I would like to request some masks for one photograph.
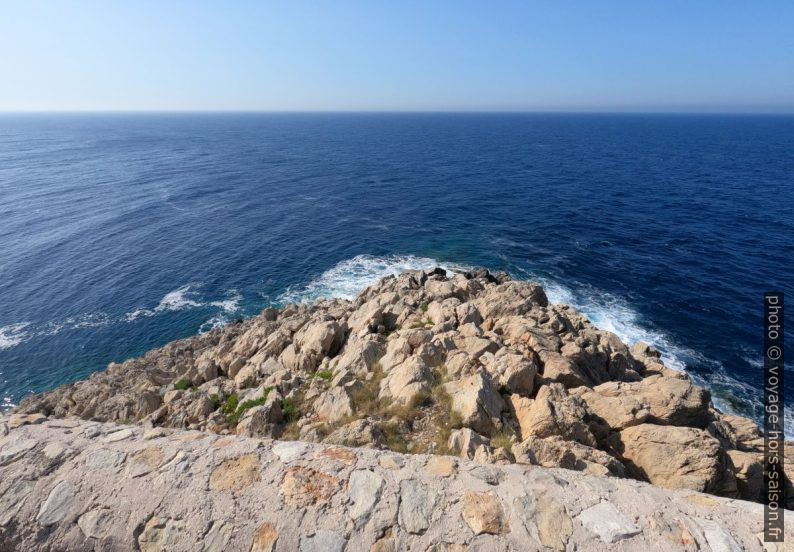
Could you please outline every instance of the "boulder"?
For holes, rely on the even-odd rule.
[[[381,383],[380,398],[391,398],[395,404],[410,405],[419,394],[429,390],[432,373],[428,367],[421,358],[413,356],[391,370]]]
[[[462,428],[451,432],[448,442],[448,447],[455,453],[464,458],[473,458],[478,448],[484,445],[489,445],[490,440],[469,428]]]
[[[736,481],[730,463],[720,442],[701,429],[682,427],[642,424],[627,428],[613,435],[612,445],[629,469],[629,473],[661,487],[690,489],[702,492],[732,496],[736,495]]]
[[[492,358],[490,362],[486,364],[486,369],[499,389],[525,396],[531,396],[534,389],[535,377],[538,371],[538,367],[528,356],[520,354],[507,348],[501,348]]]
[[[444,389],[451,397],[451,408],[461,416],[463,424],[484,435],[491,435],[501,427],[501,413],[505,406],[502,398],[494,387],[490,377],[482,373],[478,373],[444,385]]]
[[[591,413],[599,418],[611,428],[618,430],[648,422],[657,424],[685,426],[705,428],[709,421],[709,410],[710,396],[707,391],[694,385],[691,381],[659,376],[650,376],[638,382],[608,382],[597,386],[592,389],[581,387],[572,390],[571,394],[580,397]]]
[[[543,438],[531,437],[512,447],[516,462],[547,467],[559,467],[588,473],[593,475],[625,477],[625,467],[616,459],[605,451],[583,445],[574,441],[566,441],[557,436]]]
[[[531,436],[540,437],[560,436],[566,440],[573,440],[591,447],[597,447],[596,439],[588,425],[589,414],[585,405],[578,397],[570,396],[562,384],[555,383],[547,385],[541,387],[534,400],[525,398],[515,394],[509,396],[509,400],[514,414],[518,422],[522,439],[526,439]]]

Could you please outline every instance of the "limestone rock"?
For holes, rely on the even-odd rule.
[[[210,490],[217,491],[230,491],[235,494],[240,494],[254,482],[259,480],[259,460],[257,456],[252,454],[248,454],[242,456],[225,460],[214,469],[210,475],[209,484]]]
[[[141,552],[159,552],[176,548],[183,540],[186,529],[184,521],[176,519],[162,519],[155,517],[151,517],[146,523],[141,533],[138,537],[138,546]]]
[[[612,544],[620,540],[631,537],[640,533],[640,528],[630,519],[625,515],[616,509],[614,505],[608,502],[601,502],[582,511],[577,517],[584,527],[597,535],[605,543]]]
[[[571,392],[582,399],[592,414],[604,421],[610,428],[619,430],[646,422],[659,424],[688,426],[703,428],[708,424],[710,396],[707,391],[694,385],[691,381],[652,375],[638,382],[608,382],[595,387],[591,390],[582,386]]]
[[[400,525],[407,531],[414,534],[423,533],[430,525],[436,502],[436,492],[425,484],[412,478],[400,482],[400,503],[398,515]]]
[[[496,494],[492,492],[482,493],[467,491],[464,497],[462,516],[476,536],[483,533],[498,534],[509,532],[509,525],[505,517],[503,509]]]
[[[685,488],[699,491],[730,495],[736,491],[735,478],[727,463],[725,453],[719,441],[708,435],[705,431],[693,428],[641,424],[627,428],[620,432],[613,441],[615,448],[630,465],[630,469],[638,472],[653,484],[670,488]]]
[[[80,529],[86,537],[100,539],[109,535],[112,530],[113,518],[111,510],[106,508],[98,508],[87,512],[78,518],[77,522]]]
[[[504,401],[492,384],[491,379],[486,375],[479,373],[445,384],[445,389],[452,399],[452,409],[461,415],[463,424],[484,435],[490,435],[501,427],[501,413],[504,407]]]
[[[526,399],[515,394],[510,396],[512,407],[519,424],[522,438],[526,439],[531,436],[546,437],[558,435],[567,440],[577,441],[588,446],[597,447],[597,442],[587,423],[589,414],[585,406],[579,398],[568,395],[564,386],[555,383],[541,387],[534,400]]]
[[[348,492],[351,503],[349,513],[352,519],[356,521],[369,515],[379,498],[384,482],[382,477],[368,470],[358,470],[351,473],[348,484]]]
[[[394,367],[382,382],[380,396],[392,399],[396,404],[409,405],[418,394],[429,390],[429,383],[433,375],[423,360],[414,356]]]
[[[492,361],[486,368],[499,389],[503,389],[510,393],[514,393],[525,396],[530,396],[534,389],[534,380],[539,368],[531,359],[524,355],[511,351],[507,348],[501,348],[494,356]]]
[[[254,534],[251,545],[250,552],[273,552],[278,538],[278,532],[273,524],[266,521],[257,528]]]
[[[331,475],[301,466],[296,466],[288,469],[284,476],[280,491],[286,503],[300,508],[319,503],[327,502],[339,489],[340,485],[339,480]]]
[[[45,526],[52,525],[62,520],[68,514],[75,502],[75,488],[73,483],[67,480],[63,480],[56,484],[50,492],[47,498],[41,505],[36,519],[40,525]]]
[[[336,531],[320,530],[312,535],[302,536],[300,542],[300,552],[343,552],[346,543],[346,539]]]
[[[511,448],[517,462],[550,467],[560,467],[573,470],[582,471],[595,475],[625,477],[625,467],[615,458],[606,452],[571,441],[564,441],[561,437],[557,436],[542,438],[532,436]]]

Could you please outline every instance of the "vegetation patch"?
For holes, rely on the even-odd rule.
[[[174,384],[174,389],[179,390],[186,390],[190,389],[194,387],[193,383],[187,378],[182,378]]]
[[[250,409],[255,407],[264,405],[270,392],[272,391],[273,387],[265,387],[262,397],[256,399],[243,401],[242,403],[239,403],[239,398],[236,393],[231,395],[224,406],[224,411],[227,415],[226,420],[231,425],[236,425],[245,412]]]
[[[319,370],[313,374],[313,377],[317,377],[326,381],[330,381],[333,377],[333,372],[330,370]]]

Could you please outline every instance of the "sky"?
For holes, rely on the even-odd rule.
[[[227,111],[352,111],[567,111],[794,112],[794,2],[755,0],[616,0],[478,1],[459,0],[387,1],[167,1],[71,1],[3,0],[0,12],[0,111]]]

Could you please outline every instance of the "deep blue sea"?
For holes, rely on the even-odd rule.
[[[482,265],[545,282],[551,300],[570,303],[629,342],[645,340],[659,347],[671,365],[687,371],[712,390],[717,406],[760,419],[763,291],[794,289],[794,116],[504,114],[159,114],[47,115],[0,115],[0,399],[7,408],[30,392],[46,390],[162,344],[257,312],[269,304],[327,296],[351,296],[378,277],[407,268]],[[787,379],[787,396],[794,399],[794,378]]]

